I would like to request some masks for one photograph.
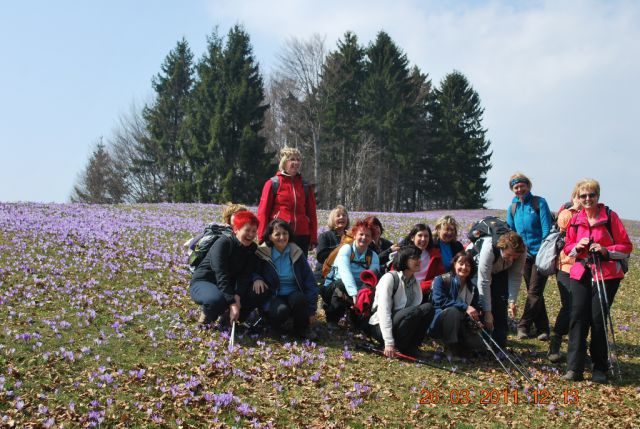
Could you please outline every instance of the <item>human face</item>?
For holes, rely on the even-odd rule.
[[[289,235],[288,231],[284,228],[276,226],[270,235],[270,239],[276,249],[280,252],[284,250],[287,245],[289,241]]]
[[[582,207],[588,210],[596,207],[598,203],[599,199],[599,195],[597,195],[593,189],[587,188],[581,188],[578,193],[579,200],[582,205]]]
[[[285,173],[291,176],[294,176],[298,174],[301,166],[301,158],[295,155],[291,155],[285,162]]]
[[[522,255],[520,253],[516,253],[513,249],[505,249],[503,250],[502,251],[502,258],[508,263],[512,263]]]
[[[369,245],[372,241],[372,236],[371,231],[367,228],[360,228],[356,233],[354,239],[355,244],[357,249],[361,252],[365,250]]]
[[[420,271],[421,263],[421,259],[419,258],[409,258],[408,261],[407,265],[407,269],[411,275],[415,274],[416,272]]]
[[[441,241],[445,243],[448,243],[452,241],[456,238],[456,232],[454,226],[450,224],[443,224],[438,231],[438,236]]]
[[[377,242],[379,239],[381,235],[381,230],[379,226],[374,224],[371,229],[372,237],[372,241]]]
[[[518,199],[522,200],[526,194],[530,191],[530,186],[526,183],[517,183],[517,184],[513,186],[512,190]]]
[[[342,210],[341,210],[336,213],[334,220],[334,223],[336,227],[336,229],[344,229],[346,226],[348,222],[348,216],[346,212]]]
[[[454,271],[457,276],[461,278],[467,278],[469,275],[471,271],[471,266],[464,257],[459,257],[454,264]]]
[[[257,226],[250,223],[246,223],[243,227],[234,231],[236,237],[240,242],[243,246],[247,247],[251,245],[255,239],[257,235]]]
[[[429,231],[425,230],[421,231],[418,231],[414,237],[413,242],[415,246],[422,250],[426,249],[429,243],[430,236]]]

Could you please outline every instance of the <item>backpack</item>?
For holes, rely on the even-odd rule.
[[[274,199],[276,195],[279,187],[280,183],[279,177],[277,175],[270,178],[271,182],[271,188],[272,196]],[[308,182],[306,182],[303,178],[302,182],[303,184],[303,188],[305,196],[305,200],[308,198],[309,194],[309,188],[310,186]]]
[[[346,232],[345,232],[341,238],[339,245],[335,247],[327,257],[324,262],[322,266],[322,277],[326,278],[331,272],[333,268],[333,264],[341,247],[345,244],[352,244],[355,238]],[[365,257],[366,264],[366,268],[371,265],[372,257],[372,251],[368,248]],[[353,262],[355,258],[354,252],[351,252],[350,260]]]
[[[550,276],[556,273],[557,269],[557,257],[559,253],[558,243],[561,239],[563,243],[565,233],[560,231],[556,224],[554,224],[550,232],[542,242],[536,256],[535,263],[538,273],[544,276]]]
[[[215,241],[223,235],[230,237],[233,233],[231,226],[212,223],[205,227],[205,229],[203,233],[193,238],[187,243],[188,251],[188,263],[190,271],[193,272],[205,257]]]
[[[531,201],[531,205],[534,210],[538,215],[540,214],[539,201],[539,197],[537,196],[532,195]],[[516,210],[517,206],[517,202],[512,202],[510,212],[511,212],[511,216],[514,217],[515,215]]]
[[[470,229],[467,236],[471,243],[467,248],[467,251],[471,252],[476,257],[480,252],[485,237],[491,237],[493,247],[494,255],[496,254],[496,250],[499,252],[496,246],[499,237],[506,233],[511,231],[511,229],[505,221],[495,216],[487,216],[473,224]]]
[[[361,321],[368,320],[373,313],[372,308],[375,295],[375,287],[372,287],[367,284],[365,284],[357,293],[355,302],[353,306],[353,311],[356,317],[360,318]],[[391,271],[394,283],[393,285],[392,300],[399,287],[399,273],[395,271]]]

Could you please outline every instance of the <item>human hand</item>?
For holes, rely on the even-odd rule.
[[[258,279],[253,282],[253,290],[256,294],[260,294],[268,290],[268,286],[267,285],[263,280],[259,279]]]
[[[395,356],[396,352],[395,347],[393,346],[385,346],[384,351],[384,355],[389,358],[393,358]]]
[[[479,319],[479,315],[478,311],[472,306],[470,304],[467,308],[466,312],[468,316],[472,319],[476,321]]]
[[[484,319],[484,324],[488,330],[493,330],[494,326],[494,319],[491,311],[487,311],[489,312],[485,312]]]
[[[607,248],[598,243],[595,242],[590,245],[589,250],[591,252],[595,253],[599,253],[604,256],[608,253],[608,252]]]
[[[229,314],[230,320],[231,323],[235,322],[239,320],[240,310],[240,306],[238,303],[234,303],[230,305],[230,310]]]
[[[587,237],[583,237],[583,238],[579,240],[575,247],[576,251],[582,251],[583,249],[589,245],[590,239]]]

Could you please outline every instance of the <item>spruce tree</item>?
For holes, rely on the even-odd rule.
[[[187,133],[184,125],[191,90],[193,82],[193,56],[186,41],[183,38],[167,56],[162,65],[161,72],[151,81],[156,97],[152,105],[145,108],[143,113],[149,135],[145,149],[146,167],[160,172],[162,182],[158,184],[158,188],[156,192],[158,199],[165,201],[187,201],[191,199],[192,172],[187,162],[185,154],[188,149]]]
[[[482,117],[484,110],[480,104],[480,98],[462,73],[455,71],[445,76],[439,88],[435,92],[435,101],[432,111],[432,130],[437,150],[435,167],[442,175],[435,180],[441,193],[437,196],[443,208],[458,209],[482,208],[486,202],[486,193],[489,188],[486,182],[486,174],[491,167],[490,160],[492,154],[489,150],[491,142],[486,139],[486,131],[482,126]]]
[[[123,174],[115,166],[113,159],[106,149],[105,145],[100,141],[96,146],[91,155],[87,165],[80,177],[78,182],[74,187],[71,199],[72,202],[78,202],[99,204],[114,203],[121,203],[127,192],[125,180]]]

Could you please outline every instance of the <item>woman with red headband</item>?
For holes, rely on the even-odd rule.
[[[206,317],[205,323],[214,321],[229,308],[229,322],[245,319],[253,309],[263,305],[270,296],[266,293],[255,293],[251,286],[252,274],[255,270],[257,258],[255,254],[257,247],[255,240],[259,223],[257,217],[248,211],[234,213],[233,220],[233,235],[229,237],[224,235],[215,242],[205,257],[195,270],[193,274],[190,286],[190,294],[193,301],[202,306],[202,310]]]

